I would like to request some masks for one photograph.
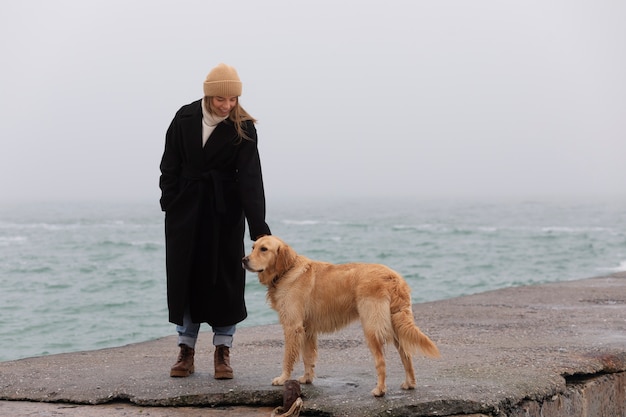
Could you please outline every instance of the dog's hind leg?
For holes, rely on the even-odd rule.
[[[374,358],[377,375],[377,386],[370,392],[377,397],[385,396],[386,390],[385,382],[386,378],[386,367],[384,353],[384,345],[393,337],[391,319],[388,312],[389,308],[388,302],[377,299],[368,299],[360,302],[358,308],[362,326],[368,346]]]
[[[314,333],[306,333],[304,340],[303,352],[304,374],[299,380],[300,383],[308,384],[312,383],[315,376],[314,370],[317,358],[317,335]]]
[[[405,380],[401,386],[402,389],[408,390],[415,389],[416,385],[416,381],[415,376],[412,358],[410,354],[403,350],[397,339],[394,338],[394,344],[400,356],[405,372]]]
[[[386,377],[386,367],[384,355],[384,342],[381,341],[376,332],[364,328],[365,337],[369,348],[374,358],[377,375],[377,386],[370,392],[377,397],[381,397],[385,395],[386,391],[386,387],[385,383]]]

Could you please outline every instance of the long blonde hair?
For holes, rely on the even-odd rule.
[[[239,137],[244,139],[251,140],[251,139],[247,134],[245,128],[245,122],[250,120],[253,124],[258,121],[250,115],[239,103],[239,97],[237,97],[237,103],[230,113],[228,118],[234,125],[236,130]],[[209,113],[213,115],[215,114],[212,108],[212,96],[204,96],[204,103],[205,107]]]

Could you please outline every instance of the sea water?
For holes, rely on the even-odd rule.
[[[400,272],[411,286],[413,302],[432,301],[506,287],[585,278],[626,270],[626,201],[587,201],[551,202],[529,201],[423,201],[415,199],[362,199],[268,202],[268,222],[274,234],[283,238],[299,252],[313,259],[337,263],[353,261],[383,263]],[[174,334],[174,326],[168,322],[166,300],[163,216],[156,202],[61,203],[0,204],[0,361],[50,354],[113,347]],[[240,326],[249,326],[276,323],[278,318],[265,301],[265,291],[254,274],[247,273],[246,297],[249,316]],[[246,235],[246,252],[252,244]]]

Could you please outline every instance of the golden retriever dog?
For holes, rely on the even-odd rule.
[[[301,355],[304,363],[304,375],[298,380],[302,383],[312,383],[317,355],[317,334],[334,332],[359,318],[369,348],[374,358],[377,375],[377,384],[371,393],[377,397],[384,396],[386,391],[386,372],[384,349],[386,343],[393,341],[398,351],[405,370],[405,380],[401,387],[409,391],[417,386],[411,357],[420,349],[426,356],[439,357],[438,348],[414,323],[409,286],[398,273],[383,265],[362,263],[334,264],[312,260],[299,254],[282,240],[274,236],[265,236],[257,239],[250,254],[242,259],[243,268],[251,272],[257,273],[260,283],[267,287],[267,297],[273,309],[277,311],[284,332],[285,348],[281,375],[273,379],[272,385],[282,385],[290,379],[295,364]]]

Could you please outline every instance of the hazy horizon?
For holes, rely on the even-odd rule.
[[[166,128],[180,106],[200,98],[205,74],[220,61],[236,66],[243,83],[242,105],[259,121],[257,127],[268,205],[299,199],[380,198],[497,200],[626,199],[626,162],[626,3],[606,0],[576,4],[564,1],[336,2],[291,2],[283,0],[227,2],[109,1],[6,2],[0,16],[1,87],[0,106],[0,186],[3,202],[87,201],[158,201],[159,166]]]

